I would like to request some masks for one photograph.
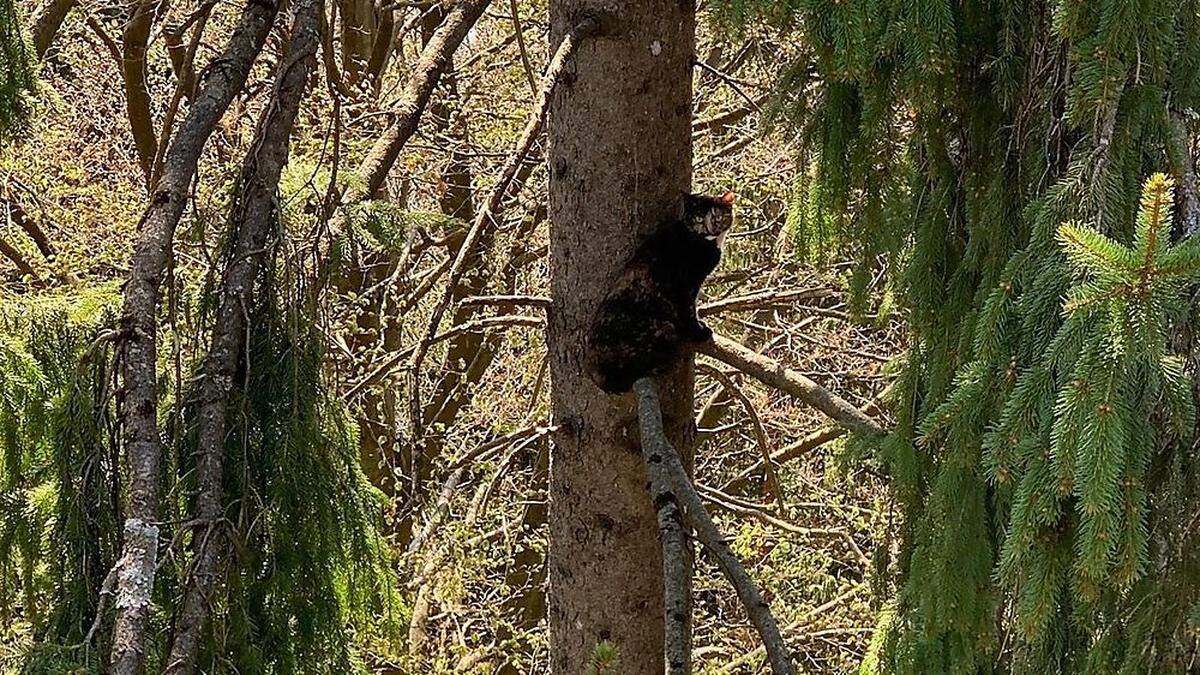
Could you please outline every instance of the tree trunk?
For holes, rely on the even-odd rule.
[[[162,176],[156,185],[141,224],[141,232],[123,295],[121,356],[122,362],[123,396],[120,405],[126,456],[130,471],[129,504],[124,524],[123,557],[119,565],[111,671],[118,675],[139,673],[144,655],[145,624],[148,617],[156,565],[161,444],[157,422],[156,338],[160,285],[171,250],[174,231],[184,211],[189,188],[204,144],[236,93],[240,91],[272,25],[278,6],[272,1],[250,0],[224,53],[217,60],[168,151]]]
[[[358,86],[366,74],[368,62],[370,58],[375,37],[376,20],[373,0],[339,0],[341,18],[342,68],[347,81],[352,86]]]
[[[35,56],[40,60],[45,56],[63,22],[70,11],[77,4],[77,0],[49,0],[38,15],[31,30]]]
[[[201,637],[207,620],[225,537],[221,531],[223,504],[222,478],[227,428],[227,403],[245,347],[247,308],[254,306],[255,286],[268,238],[278,219],[275,199],[281,172],[287,161],[291,134],[309,76],[315,67],[319,41],[318,15],[322,10],[322,0],[300,0],[293,5],[295,15],[290,39],[279,69],[270,100],[243,166],[240,188],[230,213],[231,229],[236,232],[236,251],[225,273],[211,345],[203,365],[203,381],[199,384],[198,489],[193,519],[199,523],[192,539],[194,553],[183,606],[177,622],[177,632],[165,672],[171,675],[187,675],[196,671]]]
[[[608,642],[619,651],[619,673],[661,673],[664,667],[662,562],[655,511],[646,492],[646,477],[639,450],[633,396],[608,397],[583,374],[585,330],[600,299],[636,246],[678,207],[691,179],[691,66],[694,49],[694,8],[691,2],[650,0],[622,4],[605,37],[584,42],[574,63],[574,75],[557,90],[552,107],[549,138],[552,298],[548,329],[554,423],[558,426],[552,451],[550,496],[549,611],[551,668],[554,673],[578,673],[589,663],[598,643]],[[692,363],[688,360],[660,382],[668,437],[683,452],[689,455],[695,433],[691,415],[693,388]],[[606,6],[596,0],[553,0],[550,5],[552,40],[558,40],[582,14]]]

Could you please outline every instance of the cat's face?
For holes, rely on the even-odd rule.
[[[694,232],[703,236],[707,239],[716,243],[719,248],[723,247],[724,239],[733,222],[733,210],[734,194],[728,191],[717,197],[689,194],[685,198],[685,218],[689,228]]]

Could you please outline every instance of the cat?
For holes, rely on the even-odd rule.
[[[585,367],[591,380],[607,393],[618,394],[629,391],[638,378],[666,374],[686,353],[688,346],[709,341],[713,332],[697,317],[696,297],[703,282],[719,263],[725,237],[732,224],[734,193],[726,192],[718,197],[684,194],[682,217],[671,219],[640,245],[598,307],[587,334]]]

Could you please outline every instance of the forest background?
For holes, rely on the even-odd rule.
[[[662,630],[658,612],[552,595],[551,448],[563,442],[554,414],[555,360],[545,332],[558,256],[551,148],[569,134],[603,146],[604,125],[553,126],[574,77],[628,25],[575,35],[575,53],[553,63],[581,3],[541,2],[197,2],[0,2],[0,668],[20,673],[121,672],[133,661],[166,672],[551,672],[553,606],[593,605],[629,622],[628,633]],[[696,357],[694,471],[698,491],[768,599],[801,672],[1188,672],[1200,651],[1200,563],[1195,518],[1193,290],[1200,254],[1189,238],[1200,220],[1194,168],[1200,15],[1194,2],[770,1],[720,0],[696,8],[689,144],[677,153],[696,192],[736,191],[736,222],[724,260],[703,291],[701,312],[723,339]],[[766,672],[757,636],[709,557],[698,555],[694,594],[694,668],[701,673]],[[571,658],[589,672],[639,672],[648,667],[637,646],[599,631]],[[122,567],[155,571],[141,606],[126,599]],[[589,197],[621,213],[641,208],[640,191]],[[215,110],[207,143],[186,140],[208,104]],[[175,208],[178,225],[158,249],[146,243]],[[146,288],[162,288],[150,312],[128,313]],[[139,441],[134,397],[154,400]],[[158,333],[156,349],[138,354],[142,321]],[[640,11],[672,17],[682,4],[649,2]],[[147,389],[130,366],[141,358],[156,375]],[[637,82],[636,59],[612,77]],[[143,471],[150,436],[157,464]]]

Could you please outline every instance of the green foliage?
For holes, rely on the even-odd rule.
[[[782,82],[798,105],[805,183],[792,212],[836,218],[837,242],[861,257],[860,276],[885,263],[910,328],[912,345],[889,395],[895,430],[875,450],[890,474],[904,520],[892,591],[870,659],[878,672],[1180,672],[1199,636],[1187,617],[1200,596],[1200,571],[1187,503],[1196,495],[1191,381],[1176,338],[1187,318],[1183,290],[1195,275],[1200,248],[1192,243],[1170,246],[1173,227],[1169,180],[1148,174],[1167,168],[1178,177],[1187,158],[1188,118],[1200,95],[1200,14],[1194,0],[975,0],[959,3],[942,0],[721,0],[717,9],[726,23],[768,22],[801,42],[809,76]],[[827,220],[805,216],[790,221],[802,241],[826,239]]]
[[[0,0],[0,142],[21,131],[29,116],[29,96],[35,85],[35,76],[33,56],[22,30],[23,15],[12,0]]]
[[[243,388],[230,400],[225,486],[231,521],[239,524],[233,533],[232,560],[226,571],[224,600],[212,631],[212,659],[229,661],[234,672],[349,672],[362,670],[361,657],[355,651],[356,640],[378,631],[392,636],[399,609],[390,554],[377,530],[384,496],[368,484],[359,467],[357,430],[346,411],[323,383],[321,341],[313,324],[295,310],[283,310],[280,299],[271,295],[256,312],[250,336],[249,364]],[[190,457],[189,447],[179,456]]]
[[[401,611],[391,555],[379,531],[384,497],[366,481],[359,466],[357,428],[324,381],[322,343],[314,323],[302,313],[299,291],[267,274],[262,302],[251,310],[250,346],[240,392],[231,398],[225,488],[230,558],[215,598],[208,645],[209,672],[362,672],[362,645],[390,652]],[[33,643],[25,645],[19,668],[30,673],[95,668],[109,628],[105,619],[89,650],[83,646],[98,607],[100,589],[117,556],[122,495],[115,479],[119,472],[111,332],[113,295],[104,303],[90,296],[49,304],[7,299],[0,317],[0,600],[0,630],[7,634],[19,623],[31,626]],[[191,517],[187,496],[193,493],[195,442],[191,396],[164,397],[162,417],[169,431],[181,421],[163,470],[165,540],[185,547],[192,529],[173,530]],[[186,566],[180,565],[181,548],[172,556],[163,555],[154,598],[157,641],[151,645],[151,664],[163,653],[169,632],[163,620],[175,611]]]
[[[20,607],[0,606],[0,626],[10,628],[19,619],[30,625],[36,638],[80,644],[96,613],[98,591],[116,556],[116,487],[111,482],[116,470],[112,448],[111,390],[107,367],[111,352],[106,341],[97,339],[100,328],[109,320],[112,295],[109,291],[40,301],[7,300],[0,314],[0,447],[3,451],[0,472],[0,599],[20,598]],[[51,663],[80,663],[75,657],[49,647],[30,651],[23,666],[31,672],[63,672]]]
[[[620,672],[620,652],[617,646],[607,641],[603,641],[596,644],[593,650],[588,663],[584,671],[586,675],[611,675]]]

